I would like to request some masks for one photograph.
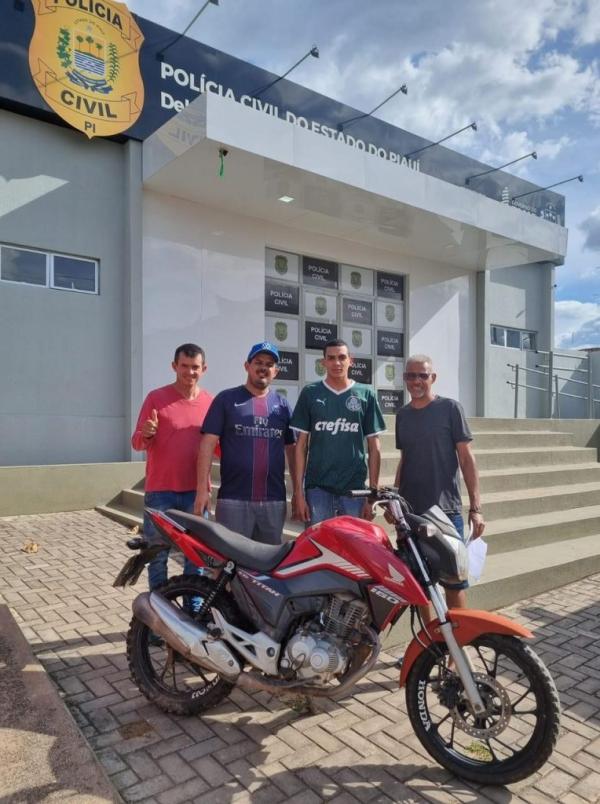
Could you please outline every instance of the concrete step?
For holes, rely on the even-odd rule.
[[[600,483],[600,463],[589,463],[587,464],[564,464],[559,466],[541,467],[518,467],[487,470],[479,471],[481,493],[509,491],[525,488],[541,488],[561,485],[566,486],[593,482]]]
[[[549,546],[557,542],[600,533],[600,505],[592,505],[586,507],[500,519],[487,523],[484,538],[488,544],[488,551],[490,555],[497,553],[508,553],[526,548],[541,546]]]
[[[510,491],[486,493],[482,495],[481,503],[485,514],[486,520],[490,522],[495,520],[573,509],[595,505],[600,499],[600,483],[577,483],[568,487],[560,486],[537,488],[528,488]],[[468,509],[468,498],[463,498],[463,506]]]
[[[533,451],[525,449],[474,451],[481,480],[484,487],[484,478],[507,477],[514,473],[516,479],[504,481],[506,488],[521,488],[525,482],[532,488],[538,484],[537,478],[539,475],[539,486],[552,485],[551,479],[554,473],[557,483],[586,482],[586,478],[594,479],[600,471],[600,465],[595,459],[597,450],[589,448],[559,447],[555,448],[548,447]],[[392,485],[396,474],[400,453],[381,453],[380,485]],[[498,481],[498,487],[493,490],[494,480],[489,480],[487,491],[502,490],[502,481]]]
[[[475,585],[469,594],[469,605],[475,608],[496,609],[510,604],[524,597],[530,597],[561,586],[600,571],[600,530],[593,534],[577,538],[554,542],[550,551],[545,545],[530,547],[508,553],[499,553],[489,556],[485,565],[481,583]]]
[[[482,579],[467,591],[467,599],[469,608],[491,611],[507,606],[522,599],[552,590],[600,571],[600,531],[588,536],[555,542],[550,551],[543,545],[487,556]],[[398,623],[384,638],[384,645],[388,648],[405,642],[411,638],[409,615],[407,611]]]
[[[141,514],[143,512],[144,504],[144,493],[143,488],[141,489],[129,488],[131,489],[124,489],[121,493],[119,503],[126,508],[130,509]]]
[[[535,467],[540,466],[597,462],[597,452],[596,448],[564,446],[556,447],[552,446],[531,448],[521,447],[486,449],[480,449],[476,443],[473,449],[479,470],[510,468],[515,467]]]
[[[96,506],[95,510],[111,519],[129,527],[139,526],[141,529],[143,521],[142,514],[134,512],[131,508],[124,506],[116,501],[109,504]]]
[[[546,431],[553,430],[556,425],[559,430],[569,429],[564,423],[561,427],[557,420],[542,419],[506,418],[498,418],[468,417],[468,423],[473,434],[489,431]]]
[[[566,432],[541,431],[487,431],[474,434],[473,443],[474,449],[496,449],[527,448],[573,446],[573,434]]]

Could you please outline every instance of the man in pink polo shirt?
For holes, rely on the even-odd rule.
[[[201,428],[206,413],[212,401],[212,395],[199,387],[199,381],[206,370],[205,351],[195,344],[189,343],[177,347],[172,365],[176,377],[173,383],[151,391],[144,400],[131,441],[134,449],[147,452],[144,506],[164,510],[174,508],[189,512],[193,511],[196,492],[196,461],[201,438]],[[153,559],[148,566],[149,585],[152,590],[164,585],[168,579],[167,566],[169,549],[167,548]],[[144,533],[149,541],[162,540],[146,514],[144,520]],[[186,559],[185,573],[196,573],[196,567]]]

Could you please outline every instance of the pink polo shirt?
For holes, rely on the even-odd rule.
[[[143,403],[131,441],[133,448],[147,453],[145,491],[191,491],[196,489],[196,466],[198,450],[201,438],[201,428],[204,418],[213,398],[208,392],[201,390],[195,399],[185,399],[175,388],[173,384],[150,391]],[[150,439],[145,439],[141,432],[144,422],[150,418],[154,408],[158,415],[158,427],[156,435]]]

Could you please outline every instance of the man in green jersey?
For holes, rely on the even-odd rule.
[[[305,386],[300,395],[291,420],[291,427],[297,431],[298,438],[295,455],[296,477],[294,492],[294,514],[297,519],[313,524],[340,514],[359,516],[368,510],[363,498],[355,499],[343,496],[352,490],[364,488],[367,476],[366,453],[367,456],[369,486],[378,486],[381,456],[378,433],[385,431],[385,423],[373,390],[370,386],[354,382],[348,375],[352,360],[346,343],[341,340],[332,340],[325,345],[322,363],[326,371],[325,380]]]

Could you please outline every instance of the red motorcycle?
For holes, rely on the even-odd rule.
[[[393,489],[354,491],[352,496],[368,496],[375,507],[384,507],[397,530],[396,549],[381,526],[349,516],[336,517],[305,530],[296,540],[277,547],[254,542],[218,524],[178,511],[147,510],[159,532],[203,570],[203,575],[174,577],[158,592],[142,593],[133,601],[133,616],[127,638],[127,654],[132,675],[143,694],[166,712],[191,715],[216,707],[236,685],[247,691],[290,692],[303,696],[339,698],[350,693],[355,683],[375,666],[381,645],[380,634],[410,609],[413,637],[401,661],[400,686],[405,687],[408,715],[419,740],[434,759],[457,776],[482,784],[505,785],[530,776],[547,761],[559,735],[560,706],[557,692],[549,672],[534,651],[522,641],[533,636],[527,629],[497,614],[465,609],[448,610],[436,582],[463,580],[467,570],[467,550],[449,521],[430,515],[414,516]],[[136,538],[128,544],[139,552],[122,569],[114,585],[133,584],[158,548]],[[418,607],[431,603],[437,618],[425,625]]]

